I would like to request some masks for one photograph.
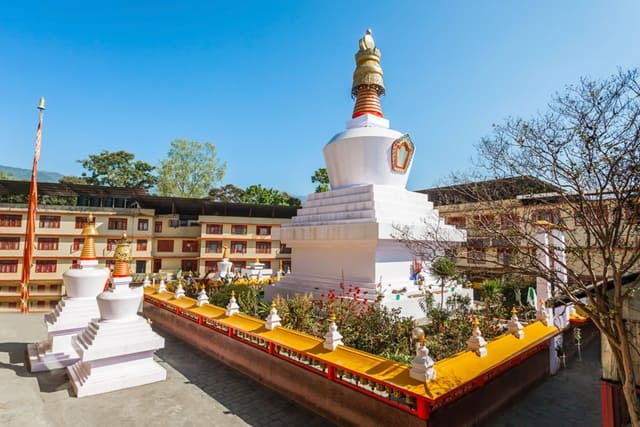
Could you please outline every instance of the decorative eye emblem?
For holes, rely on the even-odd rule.
[[[394,172],[406,173],[409,166],[415,149],[409,135],[405,134],[393,142],[391,148],[391,167]]]

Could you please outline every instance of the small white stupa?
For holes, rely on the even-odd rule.
[[[94,217],[90,214],[82,232],[84,242],[79,263],[80,268],[72,268],[63,273],[63,278],[66,294],[52,311],[44,316],[48,334],[47,340],[27,345],[31,373],[62,368],[74,363],[80,358],[71,345],[71,338],[82,331],[92,319],[100,318],[96,298],[103,290],[109,274],[108,268],[99,268],[96,256],[94,237],[97,233]]]
[[[346,123],[346,130],[336,135],[323,149],[331,187],[329,192],[310,194],[290,224],[282,226],[280,240],[292,248],[292,274],[286,276],[274,286],[265,288],[265,297],[269,299],[275,295],[310,294],[318,295],[339,287],[340,283],[360,288],[370,298],[382,297],[382,303],[390,307],[401,307],[404,316],[424,317],[415,298],[407,298],[421,292],[412,277],[414,256],[406,246],[395,237],[399,227],[408,227],[414,236],[422,236],[427,232],[437,230],[439,240],[460,242],[466,239],[465,232],[444,224],[427,195],[405,190],[416,148],[409,135],[390,129],[389,121],[383,117],[380,98],[385,92],[379,50],[375,45],[370,29],[359,42],[351,95],[356,99],[352,119]]]
[[[100,314],[100,319],[93,320],[84,331],[72,338],[72,346],[80,357],[79,361],[67,368],[72,385],[78,398],[146,384],[166,379],[166,370],[153,360],[153,354],[156,350],[164,347],[164,339],[152,331],[147,321],[136,313],[143,297],[139,289],[132,289],[129,285],[132,280],[129,268],[130,256],[130,246],[125,234],[116,247],[114,256],[115,266],[111,279],[112,287],[97,297]]]
[[[228,246],[224,245],[223,250],[222,261],[217,262],[218,270],[214,276],[214,280],[223,280],[228,277],[232,276],[232,268],[233,264],[229,261],[228,252]]]

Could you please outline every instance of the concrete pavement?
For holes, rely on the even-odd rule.
[[[44,339],[46,335],[42,314],[0,314],[0,425],[10,427],[50,426],[55,427],[76,426],[119,427],[147,425],[176,427],[181,426],[309,426],[316,427],[332,425],[328,420],[282,397],[247,377],[185,344],[172,336],[154,328],[165,340],[165,348],[156,353],[158,362],[167,370],[167,381],[125,390],[78,399],[73,395],[65,370],[34,374],[29,373],[24,366],[26,344]]]

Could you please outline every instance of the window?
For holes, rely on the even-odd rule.
[[[247,234],[247,226],[245,225],[232,225],[231,228],[231,234],[242,235]]]
[[[256,234],[260,236],[267,236],[271,235],[271,226],[257,226],[256,229]]]
[[[513,257],[514,252],[514,248],[498,248],[497,253],[497,260],[499,264],[503,266],[507,266],[511,265]]]
[[[486,261],[486,249],[477,247],[467,247],[468,264],[484,264]]]
[[[148,231],[149,227],[149,220],[147,219],[138,219],[138,227],[137,227],[139,231]]]
[[[109,251],[113,251],[117,245],[117,239],[107,239],[107,243],[106,250]]]
[[[271,261],[261,261],[264,265],[264,269],[271,269]]]
[[[500,220],[500,228],[503,229],[510,229],[517,228],[519,225],[520,221],[520,217],[516,214],[509,214],[507,215],[501,215]]]
[[[162,266],[162,260],[160,259],[154,259],[153,262],[153,273],[158,273],[160,270]]]
[[[484,264],[486,261],[486,249],[489,245],[489,241],[485,239],[477,239],[475,240],[469,240],[467,246],[467,256],[469,264]]]
[[[638,224],[640,221],[640,204],[629,203],[624,210],[624,217],[627,222],[633,224]]]
[[[291,254],[291,248],[288,248],[285,243],[281,243],[280,246],[280,254]]]
[[[157,251],[160,252],[173,252],[174,246],[174,241],[172,240],[158,240],[157,243]]]
[[[210,272],[214,272],[214,273],[218,271],[217,261],[205,261],[205,271],[206,273]]]
[[[154,232],[158,233],[162,232],[162,221],[155,221],[154,226]]]
[[[21,225],[22,216],[20,215],[3,214],[1,215],[0,216],[0,227],[20,227]]]
[[[108,223],[108,229],[111,230],[126,230],[127,228],[127,219],[125,218],[109,218]]]
[[[38,250],[57,250],[59,245],[59,239],[57,238],[38,238],[37,247]]]
[[[36,273],[55,273],[57,269],[57,261],[55,260],[36,260],[35,269]]]
[[[136,274],[142,274],[146,273],[146,266],[147,262],[144,260],[136,260],[135,264]]]
[[[256,253],[263,254],[270,254],[271,252],[271,242],[256,242]]]
[[[208,253],[218,253],[222,252],[222,242],[220,241],[207,240],[206,242],[205,240],[205,252]]]
[[[196,260],[182,260],[181,263],[181,268],[186,274],[186,272],[190,272],[197,271],[198,269],[198,261]]]
[[[246,253],[247,245],[247,243],[243,241],[232,241],[230,247],[232,255],[233,254],[242,254]]]
[[[198,241],[196,240],[183,240],[182,243],[182,252],[199,252],[199,248]]]
[[[246,267],[246,261],[232,261],[233,266],[231,267],[234,269],[240,270]]]
[[[474,226],[479,227],[492,227],[495,219],[493,215],[475,215],[473,218]]]
[[[223,232],[223,226],[220,224],[207,224],[206,227],[206,234],[222,234]]]
[[[13,273],[17,272],[18,261],[16,260],[0,260],[0,273]]]
[[[15,250],[19,249],[20,239],[16,237],[17,238],[9,237],[2,237],[4,238],[0,238],[0,250]]]
[[[136,245],[136,250],[139,251],[146,251],[147,249],[147,240],[137,240]]]
[[[534,222],[539,221],[543,221],[548,222],[554,224],[559,224],[560,222],[559,212],[558,209],[539,209],[541,210],[534,211],[532,215],[532,219]]]
[[[88,220],[86,216],[76,216],[75,219],[75,228],[78,229],[83,229],[86,224]]]
[[[44,215],[40,215],[40,220],[39,224],[40,228],[60,228],[60,216]]]
[[[574,210],[575,225],[598,224],[602,224],[606,221],[608,212],[607,208],[603,206],[585,206],[583,211]]]
[[[445,219],[445,223],[449,225],[455,226],[457,228],[465,228],[466,224],[466,218],[463,216],[455,216],[453,217],[448,217]]]
[[[83,243],[83,238],[74,238],[72,245],[72,251],[78,251],[80,250]]]

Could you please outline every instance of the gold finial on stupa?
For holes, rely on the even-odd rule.
[[[260,262],[259,258],[256,258],[255,260],[255,264],[259,264]]]
[[[224,245],[223,247],[223,251],[222,258],[224,259],[228,258],[228,246]]]
[[[130,243],[127,239],[126,233],[122,233],[122,238],[118,240],[116,248],[114,252],[115,268],[114,266],[113,277],[126,277],[131,275],[130,271],[129,264],[131,257],[131,252]]]
[[[366,114],[372,114],[381,117],[383,117],[379,96],[384,95],[385,91],[382,68],[380,64],[381,55],[380,50],[376,48],[371,29],[367,29],[365,35],[359,40],[359,51],[355,54],[356,64],[356,68],[353,74],[352,92],[352,97],[356,98],[356,102],[353,114],[353,118]]]
[[[511,312],[513,316],[517,315],[517,309],[514,305],[511,311]]]
[[[479,322],[478,318],[474,316],[473,325],[476,328],[480,327],[479,326]]]
[[[81,260],[95,260],[97,257],[96,253],[94,237],[98,234],[95,223],[95,219],[93,215],[89,214],[86,222],[83,227],[82,233],[80,234],[84,236],[84,241],[83,246],[80,257]]]

